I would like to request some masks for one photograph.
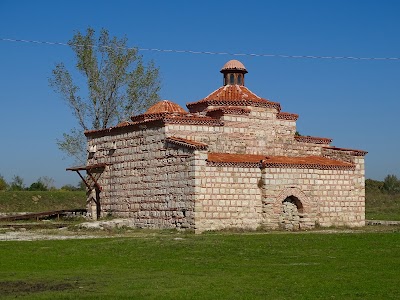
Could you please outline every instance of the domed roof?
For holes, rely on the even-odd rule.
[[[149,108],[145,113],[146,114],[151,114],[170,113],[175,113],[186,114],[187,112],[179,105],[175,103],[168,100],[163,100],[159,102],[158,102]]]
[[[241,71],[247,73],[247,71],[245,67],[240,61],[236,60],[230,60],[222,67],[221,72],[232,70],[236,70]]]
[[[216,90],[203,99],[196,102],[190,103],[186,105],[191,113],[207,110],[209,106],[218,107],[247,106],[268,107],[276,109],[278,111],[280,111],[280,104],[260,97],[251,91],[245,86],[233,85],[225,85]]]

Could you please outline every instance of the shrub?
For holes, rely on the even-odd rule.
[[[15,174],[11,182],[9,189],[12,191],[21,191],[25,189],[25,186],[23,180],[20,176],[16,175]]]
[[[366,191],[375,192],[382,192],[383,188],[383,186],[384,182],[382,181],[375,180],[371,179],[366,179],[365,181],[365,185]]]
[[[392,175],[392,174],[386,176],[383,183],[383,190],[390,194],[396,194],[400,193],[400,181],[397,177],[396,175]]]
[[[8,189],[8,185],[4,178],[2,178],[4,177],[0,175],[0,191],[6,190]]]
[[[47,188],[42,182],[39,181],[37,182],[32,183],[28,189],[30,191],[45,191],[49,190]]]

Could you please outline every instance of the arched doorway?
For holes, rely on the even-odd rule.
[[[282,201],[281,210],[279,218],[279,223],[280,227],[286,230],[299,230],[301,227],[301,219],[303,216],[303,205],[299,199],[292,195],[287,197]]]

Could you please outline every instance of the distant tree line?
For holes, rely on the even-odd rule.
[[[0,191],[46,191],[57,190],[54,185],[54,180],[51,178],[46,176],[40,177],[34,182],[30,186],[26,186],[22,177],[15,175],[10,182],[7,182],[1,174],[0,177]],[[60,190],[73,191],[78,191],[85,190],[85,185],[82,181],[76,186],[69,184],[65,185],[60,188]]]
[[[367,179],[365,182],[366,187],[366,191],[375,192],[380,192],[394,195],[396,194],[400,194],[400,179],[398,179],[396,175],[390,174],[385,177],[383,181],[379,181],[370,179]]]

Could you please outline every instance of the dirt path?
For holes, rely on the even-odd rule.
[[[153,236],[162,233],[162,230],[146,231],[140,231],[129,229],[122,229],[115,231],[115,227],[107,228],[103,223],[107,222],[92,222],[89,226],[85,226],[83,230],[70,230],[66,227],[53,229],[32,229],[22,228],[18,229],[14,228],[0,228],[0,241],[25,241],[48,240],[90,239],[99,238],[126,237],[136,237]],[[400,232],[400,225],[393,226],[377,224],[379,225],[367,226],[360,228],[334,228],[316,229],[304,231],[296,231],[290,233],[292,234],[335,234],[339,233],[344,234],[350,234],[370,232]],[[236,234],[288,234],[288,231],[246,231],[244,232],[236,232]],[[220,232],[216,232],[213,234],[235,234],[235,231],[222,231]]]
[[[0,232],[0,241],[24,241],[47,240],[58,240],[79,239],[83,239],[98,238],[102,236],[92,235],[70,232],[63,230],[46,230],[40,231],[42,230],[22,231],[15,231],[9,230],[11,231],[6,231]]]

